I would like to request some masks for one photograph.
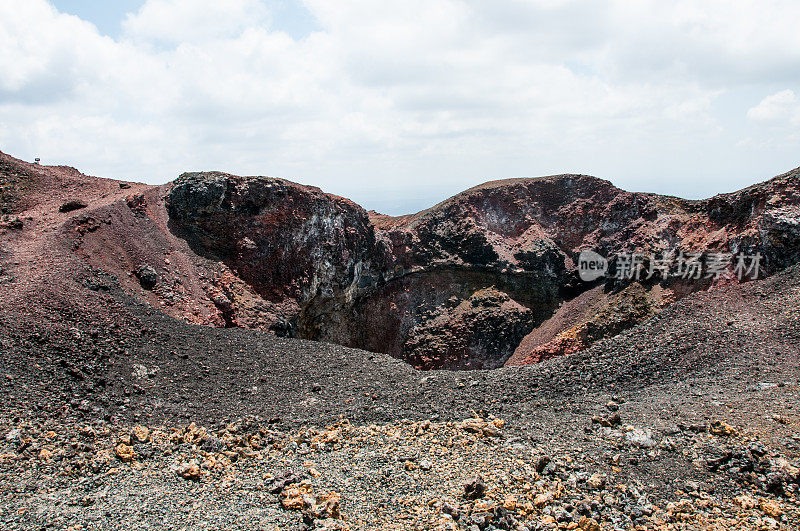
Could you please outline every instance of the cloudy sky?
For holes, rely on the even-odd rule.
[[[800,2],[767,0],[613,1],[585,0],[335,0],[124,0],[112,2],[69,0],[0,0],[0,150],[18,157],[72,165],[90,174],[159,184],[175,178],[181,171],[210,169],[284,177],[353,198],[366,207],[396,214],[421,209],[465,188],[490,179],[575,172],[603,177],[626,189],[698,197],[735,189],[800,166]]]

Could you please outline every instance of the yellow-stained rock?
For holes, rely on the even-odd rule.
[[[308,510],[314,518],[321,519],[330,518],[337,519],[341,518],[340,508],[341,498],[340,494],[336,492],[326,492],[314,494],[310,485],[306,483],[302,483],[284,488],[280,495],[280,501],[282,506],[288,510]]]
[[[759,508],[762,512],[768,516],[775,518],[779,518],[783,515],[783,511],[780,506],[776,501],[764,498],[759,500]]]
[[[141,425],[137,425],[132,428],[131,433],[131,438],[132,442],[145,443],[150,439],[150,432],[148,428]]]
[[[135,452],[128,444],[121,443],[116,446],[115,451],[116,456],[123,462],[129,462],[133,460],[136,456]]]
[[[492,510],[498,505],[490,500],[478,500],[473,506],[473,512],[487,512]]]
[[[486,421],[480,418],[469,418],[464,420],[460,423],[458,427],[468,432],[475,433],[482,433],[484,429],[487,425]]]
[[[303,495],[309,493],[311,488],[305,488],[301,486],[289,486],[284,488],[280,495],[281,504],[285,509],[292,510],[303,510],[307,505]]]
[[[717,421],[712,421],[710,428],[710,432],[715,435],[722,436],[731,436],[736,435],[737,431],[734,427],[722,421],[715,420]]]

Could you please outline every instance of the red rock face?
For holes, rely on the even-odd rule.
[[[330,292],[350,289],[365,263],[376,256],[374,232],[363,209],[345,199],[324,194],[318,189],[271,178],[245,178],[215,173],[211,174],[184,174],[174,184],[168,198],[167,206],[172,223],[185,230],[187,239],[199,253],[222,260],[266,300],[275,301],[291,298],[305,302],[317,294],[317,286]]]
[[[234,177],[222,174],[194,174],[183,176],[174,184],[167,200],[172,221],[201,254],[220,259],[263,299],[273,302],[292,300],[290,311],[281,317],[291,332],[299,336],[389,353],[422,368],[491,368],[507,363],[529,363],[585,348],[593,342],[631,327],[687,293],[711,286],[707,280],[690,285],[667,281],[626,289],[627,282],[608,281],[591,312],[541,336],[526,353],[523,338],[559,316],[559,307],[592,286],[579,281],[574,273],[577,252],[590,247],[608,257],[625,251],[647,254],[717,251],[763,253],[768,273],[789,265],[798,255],[797,172],[739,192],[699,201],[625,192],[600,179],[577,175],[491,182],[469,190],[419,214],[396,218],[362,211],[357,205],[314,189],[275,179]]]
[[[117,281],[124,290],[163,312],[196,324],[257,328],[278,334],[331,342],[388,353],[421,368],[469,369],[531,363],[580,350],[645,320],[676,300],[700,289],[722,289],[729,280],[677,281],[673,279],[636,282],[608,279],[586,284],[577,277],[575,264],[579,250],[592,249],[609,258],[624,251],[648,254],[715,251],[761,253],[766,275],[793,264],[800,258],[800,177],[797,170],[738,192],[700,201],[625,192],[597,178],[575,175],[490,182],[464,192],[425,211],[397,218],[368,212],[350,201],[281,179],[235,176],[217,172],[186,174],[161,188],[86,177],[73,169],[32,166],[2,154],[0,161],[2,223],[0,229],[16,242],[33,241],[28,213],[63,224],[58,234],[83,261]],[[81,201],[87,207],[65,213],[58,210],[68,200]]]

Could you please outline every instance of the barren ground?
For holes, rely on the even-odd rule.
[[[800,270],[792,267],[765,280],[693,294],[632,329],[580,352],[531,366],[472,371],[419,371],[389,356],[324,343],[278,338],[264,331],[196,326],[168,316],[122,290],[119,280],[90,267],[68,248],[64,223],[75,213],[57,213],[65,198],[86,195],[89,200],[114,202],[130,192],[109,181],[102,187],[42,191],[39,203],[24,210],[22,231],[6,230],[0,242],[0,527],[6,529],[193,529],[292,529],[317,527],[359,529],[615,529],[797,528],[800,427],[797,408],[800,385]]]

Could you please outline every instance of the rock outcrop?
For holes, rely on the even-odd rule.
[[[27,249],[40,218],[58,220],[58,237],[96,273],[81,282],[98,291],[114,284],[160,311],[195,324],[268,330],[278,335],[317,340],[386,353],[420,368],[468,369],[532,363],[581,350],[632,327],[694,291],[720,288],[740,281],[727,264],[722,275],[692,279],[669,277],[614,278],[614,257],[624,252],[658,257],[663,253],[760,253],[761,277],[796,263],[800,256],[800,172],[796,170],[740,191],[698,201],[622,191],[603,179],[577,175],[495,181],[472,188],[420,213],[395,218],[367,211],[349,200],[285,180],[266,177],[241,177],[218,172],[188,173],[169,184],[158,187],[87,177],[73,168],[31,165],[0,153],[0,231],[19,249]],[[584,283],[575,271],[578,254],[588,248],[610,259],[611,276]],[[80,201],[84,208],[59,212],[66,200]],[[26,250],[15,259],[24,265]]]
[[[765,274],[776,271],[796,262],[800,252],[798,175],[797,170],[742,191],[701,201],[626,192],[601,179],[579,175],[497,181],[475,187],[421,213],[396,218],[367,212],[350,201],[280,179],[235,176],[219,173],[184,174],[172,186],[167,197],[171,225],[200,255],[219,260],[270,306],[271,329],[281,333],[388,353],[422,368],[491,368],[510,363],[530,363],[578,350],[632,326],[688,293],[722,284],[724,280],[702,278],[692,283],[657,277],[647,281],[606,279],[602,289],[596,290],[591,311],[571,320],[558,317],[567,302],[596,285],[579,281],[574,265],[582,249],[592,249],[607,257],[634,252],[645,255],[716,252],[762,254]],[[548,323],[561,322],[546,334],[540,328]],[[231,295],[231,314],[236,315],[237,299]],[[522,341],[531,332],[536,340]]]
[[[283,180],[264,177],[245,178],[217,172],[183,174],[172,185],[166,203],[172,225],[189,243],[198,254],[223,263],[266,303],[272,323],[268,327],[282,334],[293,335],[298,322],[305,328],[298,333],[305,337],[317,337],[321,317],[351,305],[359,291],[373,283],[373,276],[383,268],[373,261],[380,259],[374,229],[363,209],[349,200],[324,193],[317,188],[300,185]]]

